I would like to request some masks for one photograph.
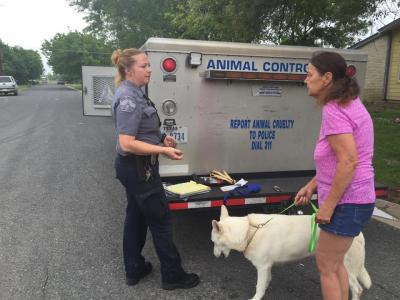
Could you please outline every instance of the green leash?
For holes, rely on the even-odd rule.
[[[310,203],[314,211],[314,212],[311,216],[311,236],[309,244],[309,251],[312,255],[313,254],[315,250],[315,246],[317,238],[317,225],[315,221],[316,214],[318,211],[317,207],[310,201]],[[280,212],[279,214],[281,214],[296,205],[293,202],[292,204]]]
[[[289,209],[294,206],[295,206],[295,203],[292,203],[292,204],[280,212],[279,214],[281,214]]]
[[[311,236],[309,244],[309,251],[312,255],[313,254],[315,250],[315,246],[317,238],[317,225],[315,221],[316,215],[318,211],[317,207],[310,201],[310,203],[314,211],[314,212],[311,217]]]

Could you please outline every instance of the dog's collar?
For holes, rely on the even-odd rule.
[[[273,218],[268,219],[266,222],[255,225],[252,224],[249,216],[248,215],[248,220],[250,228],[251,227],[256,228],[254,232],[248,241],[248,242],[243,252],[245,253],[253,239],[259,228],[260,230],[263,227],[273,219]],[[249,228],[248,234],[250,234],[250,230]]]

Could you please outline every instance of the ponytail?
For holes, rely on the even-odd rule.
[[[328,93],[327,92],[326,102],[330,100],[336,99],[339,103],[344,104],[354,99],[359,95],[360,89],[358,84],[355,78],[350,77],[346,76],[333,81],[333,85]]]

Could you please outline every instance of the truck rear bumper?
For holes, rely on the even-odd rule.
[[[260,193],[254,193],[243,196],[229,196],[224,203],[224,193],[217,187],[212,187],[211,191],[207,193],[189,197],[186,199],[181,199],[168,195],[169,206],[170,210],[175,211],[191,209],[211,208],[218,207],[224,204],[226,206],[238,206],[274,204],[281,204],[292,201],[298,190],[308,182],[313,177],[307,176],[301,176],[303,177],[273,178],[251,179],[250,178],[249,183],[259,183],[261,187]],[[376,198],[386,199],[388,195],[388,188],[380,183],[375,183]],[[317,194],[313,194],[312,200],[317,200]],[[279,192],[273,189],[274,186],[278,186],[280,190]]]

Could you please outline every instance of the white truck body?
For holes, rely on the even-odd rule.
[[[162,131],[174,136],[178,142],[178,148],[184,152],[183,160],[175,161],[162,158],[160,162],[160,172],[162,176],[187,176],[194,173],[200,175],[208,174],[213,169],[225,170],[229,173],[236,174],[314,170],[313,151],[319,131],[321,112],[314,99],[307,95],[307,90],[303,82],[308,62],[313,52],[321,49],[309,47],[260,45],[239,43],[151,38],[140,48],[148,54],[152,69],[151,79],[145,91],[156,105],[162,124]],[[84,67],[83,75],[84,97],[84,114],[110,115],[110,95],[114,92],[113,77],[116,71],[111,67]],[[356,50],[328,49],[339,52],[357,71],[356,76],[362,90],[366,71],[367,55]],[[176,69],[169,73],[163,69],[163,61],[169,57],[176,61]],[[105,87],[102,92],[94,91],[94,86],[102,81],[107,83],[99,85]],[[173,103],[176,107],[176,113],[170,108]],[[96,75],[91,77],[91,72]]]
[[[148,89],[148,95],[157,105],[162,122],[166,119],[173,119],[176,125],[168,128],[167,124],[163,124],[163,129],[176,137],[180,142],[179,147],[185,154],[183,161],[162,160],[160,172],[163,176],[173,175],[206,174],[215,169],[223,169],[231,173],[250,173],[314,170],[313,151],[319,131],[321,112],[314,99],[307,95],[307,90],[302,81],[311,55],[318,49],[307,47],[272,46],[237,43],[160,39],[148,39],[141,49],[147,52],[153,70]],[[356,51],[348,50],[334,50],[341,53],[348,63],[356,67],[358,82],[363,85],[366,71],[367,55]],[[177,66],[176,70],[170,74],[163,72],[162,61],[169,57],[175,58]],[[244,72],[249,79],[220,79],[210,78],[210,71],[227,71],[233,74],[225,74],[224,78],[237,77]],[[162,109],[162,102],[172,99],[176,104],[176,115],[166,116]],[[269,73],[282,74],[282,81],[278,76],[271,80],[253,80],[252,75],[263,77]],[[201,55],[201,63],[197,66],[189,64],[192,56],[198,59]],[[283,74],[303,75],[294,80],[286,79]]]

